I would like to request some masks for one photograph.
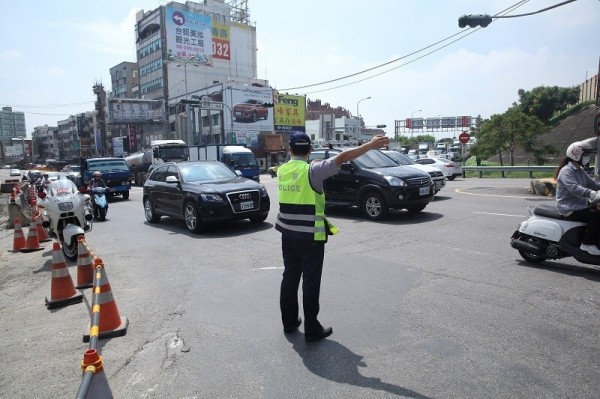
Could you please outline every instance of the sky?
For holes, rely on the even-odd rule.
[[[394,137],[394,121],[412,117],[479,116],[485,118],[505,112],[518,98],[518,89],[530,90],[539,86],[573,87],[597,74],[599,68],[600,0],[580,0],[546,11],[527,16],[495,19],[487,28],[458,28],[458,18],[465,14],[504,15],[507,9],[521,5],[505,15],[529,14],[557,4],[564,0],[372,0],[368,2],[355,0],[248,0],[250,20],[257,29],[257,79],[267,79],[272,87],[289,94],[304,94],[310,99],[345,108],[355,116],[360,113],[367,126],[386,124],[385,133]],[[57,0],[32,3],[0,0],[5,11],[0,16],[0,104],[25,113],[27,136],[31,137],[34,126],[57,126],[56,122],[74,114],[93,110],[95,100],[91,87],[99,82],[111,91],[110,68],[124,61],[135,61],[135,13],[141,9],[150,10],[167,3],[163,0]],[[455,132],[437,132],[436,138],[451,137]]]

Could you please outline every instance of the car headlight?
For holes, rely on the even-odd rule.
[[[406,186],[406,183],[401,179],[397,177],[393,176],[383,176],[386,180],[391,186]]]
[[[201,194],[201,197],[203,201],[212,202],[221,202],[223,201],[223,197],[222,199],[221,195],[214,193],[207,193],[205,194]]]
[[[268,196],[268,194],[266,188],[263,186],[261,186],[260,191],[262,197],[264,197]]]

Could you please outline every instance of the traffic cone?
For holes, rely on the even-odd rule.
[[[19,217],[14,220],[14,233],[13,252],[19,252],[24,248],[26,244]]]
[[[76,288],[79,289],[89,288],[93,286],[94,268],[91,255],[89,250],[82,236],[78,240],[77,272],[77,284]]]
[[[45,248],[41,247],[39,242],[35,220],[31,220],[25,246],[20,252],[31,252],[44,249]]]
[[[84,357],[81,363],[81,367],[84,375],[88,366],[92,366],[95,368],[94,375],[88,390],[86,398],[101,399],[113,399],[113,395],[103,368],[103,359],[98,353],[96,349],[89,349],[84,353]]]
[[[59,242],[53,243],[52,262],[51,296],[51,300],[46,299],[46,305],[48,309],[51,309],[61,307],[80,302],[83,300],[83,295],[75,290],[74,283],[69,273]]]
[[[43,219],[42,213],[38,211],[37,213],[37,217],[35,219],[38,238],[40,243],[42,242],[46,242],[51,241],[48,234],[46,230],[42,225]]]
[[[120,316],[116,303],[114,299],[103,262],[101,258],[96,258],[94,262],[94,269],[100,272],[100,279],[95,278],[93,287],[94,297],[92,302],[95,309],[96,305],[99,307],[100,318],[99,325],[95,329],[98,333],[99,339],[121,336],[126,335],[128,324],[128,318]],[[88,342],[90,337],[90,333],[83,335],[83,342]],[[96,303],[96,294],[99,299]],[[87,330],[90,331],[92,326]]]

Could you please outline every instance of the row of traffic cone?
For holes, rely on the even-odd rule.
[[[20,219],[16,218],[14,222],[14,231],[13,252],[31,252],[44,249],[40,245],[41,242],[51,241],[46,231],[42,225],[42,218],[41,214],[37,214],[30,223],[28,234],[26,240],[23,232]]]

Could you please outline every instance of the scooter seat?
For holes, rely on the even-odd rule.
[[[560,214],[557,209],[555,205],[540,205],[535,207],[534,211],[534,215],[542,216],[551,218],[564,220],[568,218]]]

